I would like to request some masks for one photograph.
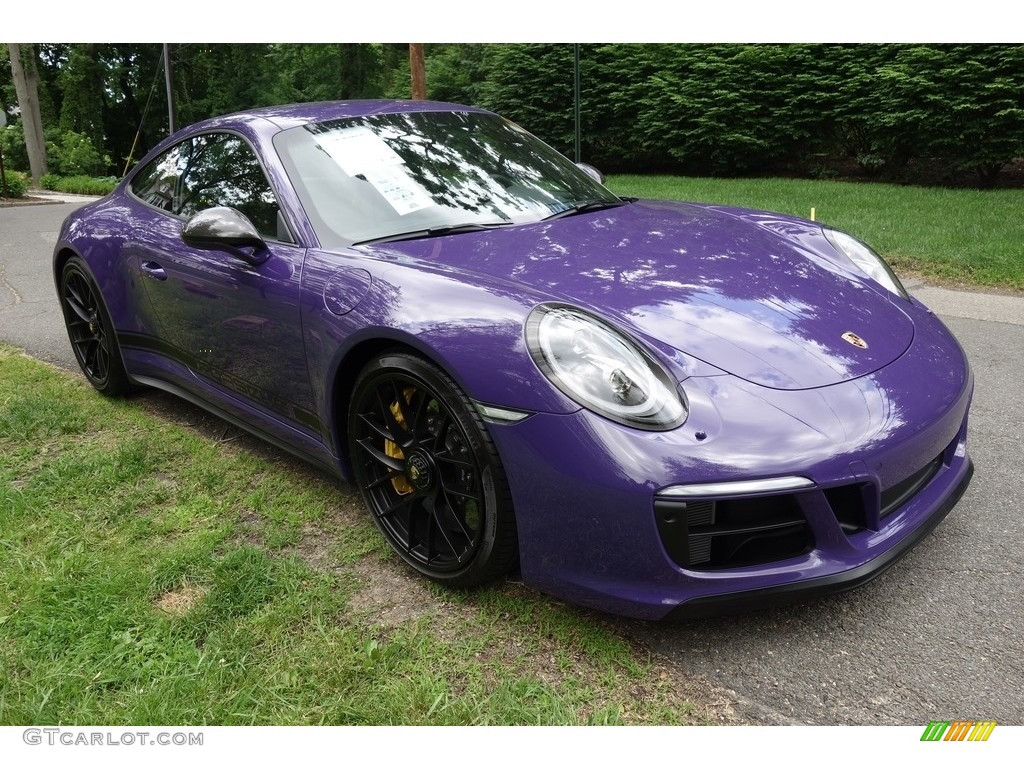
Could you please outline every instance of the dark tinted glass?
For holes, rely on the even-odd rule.
[[[238,209],[252,221],[261,235],[270,238],[277,237],[277,202],[253,150],[240,138],[232,134],[214,133],[195,136],[176,145],[152,161],[136,176],[131,185],[132,192],[145,202],[185,218],[200,210],[216,206],[228,206]]]

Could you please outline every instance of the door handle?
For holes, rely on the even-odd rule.
[[[163,281],[167,279],[167,275],[163,268],[156,262],[146,262],[141,265],[142,273],[152,279]]]

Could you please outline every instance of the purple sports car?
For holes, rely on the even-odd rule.
[[[54,277],[72,345],[85,376],[109,396],[147,385],[177,394],[356,484],[382,534],[405,562],[430,579],[455,587],[478,585],[518,568],[525,583],[568,601],[635,617],[691,616],[860,585],[879,573],[926,535],[958,501],[973,474],[965,439],[974,378],[963,351],[939,319],[914,299],[874,251],[849,235],[814,222],[777,214],[724,207],[621,198],[607,190],[591,167],[575,165],[515,124],[480,109],[427,102],[363,101],[259,109],[194,124],[157,146],[107,197],[70,215],[54,252]]]

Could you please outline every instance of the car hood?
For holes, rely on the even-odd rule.
[[[486,275],[491,279],[514,282],[607,317],[637,334],[650,337],[734,375],[763,386],[788,390],[825,386],[869,374],[899,357],[911,343],[915,327],[897,298],[869,282],[827,243],[818,225],[787,217],[704,206],[647,201],[530,225],[375,246],[389,256],[427,261],[441,269]]]

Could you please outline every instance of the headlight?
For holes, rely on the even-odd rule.
[[[834,248],[852,261],[862,271],[872,279],[893,293],[907,300],[911,297],[886,262],[867,245],[855,238],[841,231],[823,227],[823,232]]]
[[[648,430],[669,430],[681,424],[688,413],[674,381],[653,356],[632,340],[608,324],[578,309],[563,305],[541,305],[534,309],[527,321],[526,336],[529,351],[540,369],[564,394],[584,407],[619,423]]]

